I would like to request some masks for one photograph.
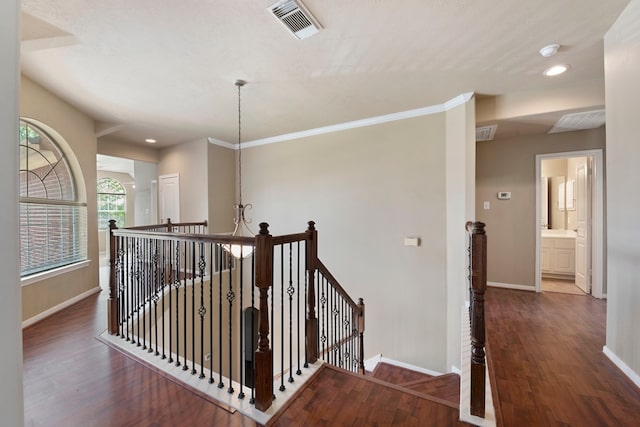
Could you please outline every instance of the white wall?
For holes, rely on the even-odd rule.
[[[3,225],[0,236],[6,248],[17,248],[19,244],[18,232],[19,228],[18,213],[18,150],[16,137],[18,133],[19,75],[19,0],[0,1],[0,79],[0,140],[5,141],[0,146],[0,189],[4,202],[0,208],[0,215]],[[19,281],[19,251],[5,250],[0,258],[0,270],[4,276],[0,288],[0,335],[3,341],[2,363],[0,363],[0,417],[4,426],[20,426],[24,424],[22,369],[21,296]]]
[[[640,0],[632,0],[605,37],[605,77],[606,91],[607,151],[607,272],[608,294],[606,348],[619,362],[619,366],[628,368],[627,373],[640,387],[640,311],[638,305],[640,298],[640,224],[638,212],[640,212],[640,192],[637,187],[640,182],[640,169],[637,164],[640,157],[640,145],[637,140],[640,133],[640,106]]]

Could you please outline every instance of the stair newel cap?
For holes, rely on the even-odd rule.
[[[114,230],[112,229],[117,229],[116,222],[117,221],[112,219],[108,221],[109,225],[109,229]]]
[[[269,235],[269,229],[268,231],[269,224],[265,222],[263,222],[259,224],[260,229],[259,234],[260,235]]]
[[[317,230],[315,228],[315,222],[313,221],[308,221],[308,227],[307,231],[313,231]]]

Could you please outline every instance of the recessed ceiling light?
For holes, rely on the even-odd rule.
[[[148,138],[144,140],[146,141],[144,142],[150,143],[152,144],[157,142],[156,139]]]
[[[565,72],[569,69],[569,65],[555,65],[545,70],[543,73],[546,76],[556,76],[561,74]]]

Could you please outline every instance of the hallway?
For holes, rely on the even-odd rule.
[[[640,391],[602,352],[605,340],[606,301],[583,296],[554,293],[539,293],[491,288],[486,293],[487,350],[494,389],[494,402],[499,402],[500,408],[496,408],[498,421],[502,418],[503,426],[637,426],[640,413]]]

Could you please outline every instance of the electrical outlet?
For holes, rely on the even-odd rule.
[[[211,359],[211,353],[209,353],[205,354],[205,358],[204,356],[205,361],[210,361]]]

